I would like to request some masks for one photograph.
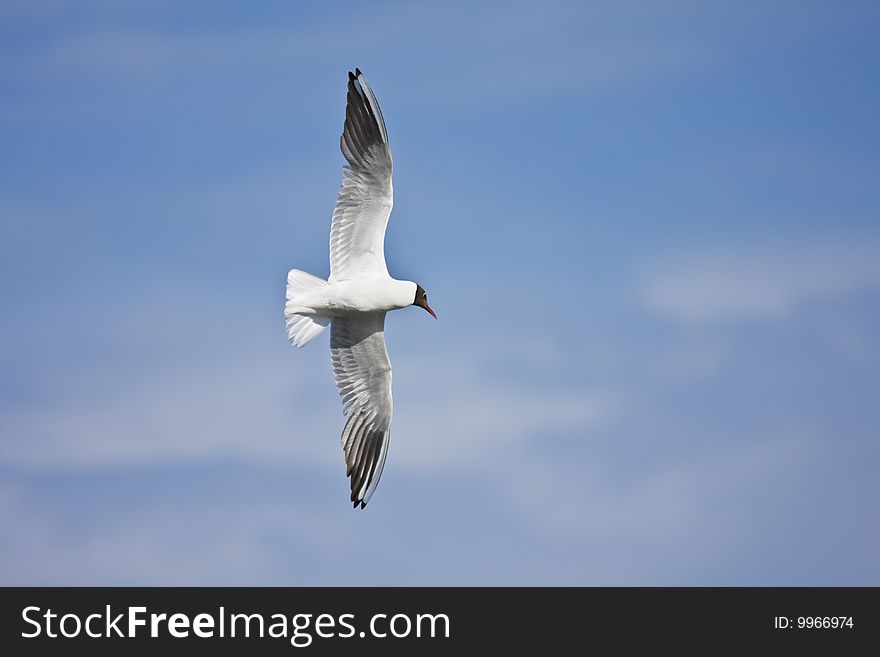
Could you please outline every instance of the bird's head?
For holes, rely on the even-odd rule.
[[[417,283],[415,297],[412,305],[418,306],[424,309],[436,319],[437,317],[436,313],[431,308],[428,304],[426,291]]]

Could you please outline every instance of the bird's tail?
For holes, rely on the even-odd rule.
[[[285,311],[285,321],[289,339],[297,347],[302,347],[321,333],[330,322],[330,318],[301,313],[303,309],[302,297],[307,294],[327,285],[328,282],[320,278],[299,270],[293,269],[288,272]]]

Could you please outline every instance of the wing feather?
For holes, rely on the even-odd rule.
[[[393,203],[392,162],[385,123],[377,101],[365,78],[358,68],[355,74],[349,73],[346,114],[343,132],[340,138],[340,148],[348,163],[343,169],[343,176],[331,225],[330,248],[331,281],[342,280],[371,275],[388,275],[384,254],[384,237]]]
[[[346,474],[350,477],[351,501],[355,507],[365,507],[374,492],[383,471],[387,455],[393,409],[391,386],[392,374],[384,337],[384,311],[351,317],[336,317],[331,322],[331,363],[347,421],[341,436],[341,445],[345,456]]]

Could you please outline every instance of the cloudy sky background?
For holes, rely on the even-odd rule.
[[[880,585],[880,80],[880,13],[875,3],[195,3],[0,2],[0,584],[533,585]],[[425,285],[440,321],[412,308],[390,316],[386,333],[395,373],[395,418],[388,467],[367,510],[351,510],[338,438],[343,420],[330,369],[326,334],[301,351],[287,344],[282,314],[286,270],[294,266],[326,277],[329,221],[339,182],[346,71],[364,69],[384,109],[395,158],[395,204],[386,245],[391,274]]]

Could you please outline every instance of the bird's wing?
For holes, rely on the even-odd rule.
[[[384,340],[384,327],[385,311],[350,317],[334,317],[331,326],[331,358],[333,370],[347,420],[341,438],[351,489],[351,500],[354,506],[366,506],[378,483],[385,464],[389,442],[393,408],[391,386],[392,378],[391,367]]]
[[[330,242],[330,281],[375,275],[388,275],[384,254],[384,236],[393,202],[392,177],[392,161],[384,119],[375,97],[360,70],[356,69],[356,74],[349,73],[346,114],[343,132],[340,139],[341,149],[349,165],[343,168],[343,177],[332,219]]]

